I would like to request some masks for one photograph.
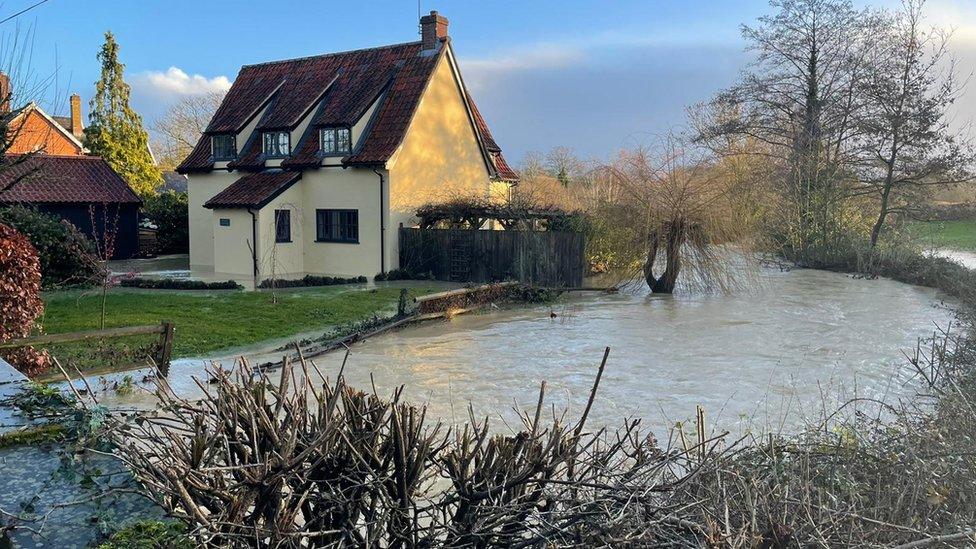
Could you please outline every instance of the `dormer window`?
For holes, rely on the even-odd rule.
[[[322,128],[320,131],[320,141],[322,153],[327,156],[335,156],[349,154],[351,150],[351,143],[350,128],[340,127],[338,128]]]
[[[233,160],[237,158],[236,139],[235,135],[214,135],[212,138],[212,153],[215,161],[222,161]]]
[[[265,156],[269,158],[282,158],[287,157],[290,153],[290,134],[286,131],[273,131],[271,132],[264,132],[263,137],[263,151]]]

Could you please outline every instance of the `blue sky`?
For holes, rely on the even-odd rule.
[[[517,164],[526,151],[567,145],[584,156],[603,157],[685,121],[685,109],[731,83],[746,60],[738,25],[754,20],[769,9],[766,0],[620,1],[613,2],[482,0],[420,0],[421,11],[438,10],[450,19],[449,30],[466,80],[502,147]],[[87,107],[99,69],[95,56],[106,29],[115,32],[133,91],[133,105],[149,123],[182,95],[227,87],[243,64],[416,40],[418,6],[416,0],[363,2],[211,0],[50,0],[0,27],[5,37],[33,28],[32,66],[36,75],[57,75],[57,84],[46,89],[43,106],[58,114],[64,112],[67,92],[81,93]],[[929,11],[932,22],[956,27],[954,48],[967,74],[976,63],[976,0],[930,0]],[[976,91],[970,90],[959,104],[959,120],[976,117]],[[39,0],[6,0],[0,7],[0,19],[31,5]],[[881,0],[873,5],[891,5],[895,0]]]

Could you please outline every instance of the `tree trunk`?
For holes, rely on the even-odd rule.
[[[684,222],[676,221],[669,224],[666,230],[665,242],[666,264],[663,274],[659,277],[655,277],[653,273],[654,262],[659,248],[659,240],[658,233],[654,233],[644,270],[645,280],[652,293],[673,293],[680,269],[680,250],[685,238]]]
[[[653,270],[659,246],[658,237],[658,233],[655,232],[650,235],[650,244],[646,261],[643,270],[645,281],[653,293],[655,286],[657,284],[657,280],[653,273]]]

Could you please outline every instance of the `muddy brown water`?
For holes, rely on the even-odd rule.
[[[919,340],[948,325],[953,315],[937,292],[884,279],[866,280],[836,273],[811,270],[764,271],[759,289],[732,295],[649,296],[642,292],[609,295],[577,294],[562,298],[556,305],[500,309],[412,327],[353,346],[345,372],[348,382],[366,389],[373,383],[384,394],[403,384],[408,401],[429,404],[430,414],[451,423],[467,420],[469,402],[477,416],[491,416],[507,422],[515,421],[514,404],[526,409],[535,403],[540,382],[547,381],[548,404],[574,417],[582,411],[605,345],[611,347],[610,359],[591,414],[592,425],[617,425],[625,416],[640,417],[661,437],[674,422],[694,416],[696,405],[704,408],[710,429],[766,431],[794,430],[821,411],[856,395],[892,402],[913,397],[918,388],[905,358]],[[201,395],[190,376],[201,376],[204,360],[178,360],[171,369],[171,384],[178,393],[191,397]],[[153,400],[144,392],[121,397],[108,392],[101,399],[112,406],[149,406]],[[322,371],[334,376],[344,357],[332,354],[315,359]]]

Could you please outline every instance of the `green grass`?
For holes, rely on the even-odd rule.
[[[273,304],[271,292],[181,292],[177,291],[114,289],[109,292],[106,303],[106,328],[157,324],[164,320],[174,321],[176,328],[173,358],[203,356],[219,351],[236,348],[362,320],[376,314],[394,314],[400,292],[399,288],[369,289],[331,286],[319,288],[305,288],[277,291],[278,302]],[[40,321],[47,334],[99,329],[101,298],[96,292],[64,291],[44,293],[45,313]],[[96,345],[89,343],[72,343],[50,348],[53,355],[70,359],[87,356],[85,352]],[[430,288],[411,288],[411,295],[428,293],[436,288],[433,283]]]
[[[940,221],[918,222],[912,224],[911,229],[914,235],[925,245],[971,251],[976,251],[976,220],[968,220],[964,221]]]

